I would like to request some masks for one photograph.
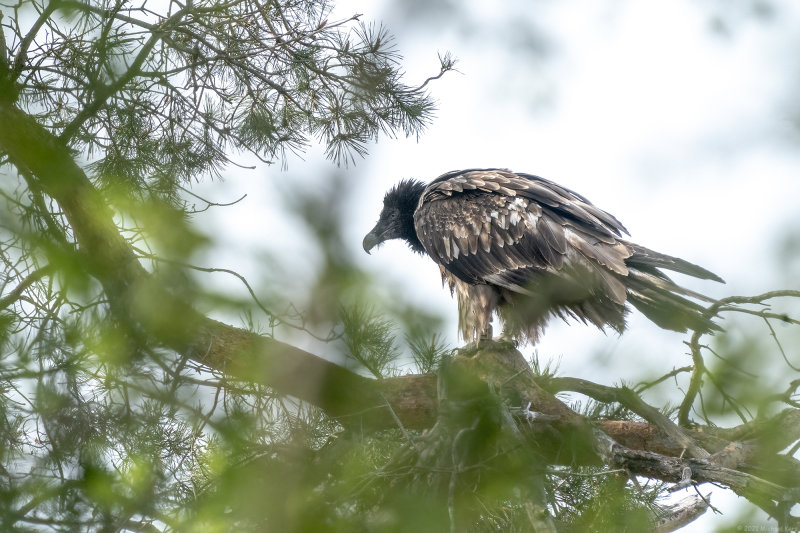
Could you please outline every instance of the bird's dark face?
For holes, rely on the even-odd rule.
[[[413,180],[404,180],[387,192],[384,198],[384,205],[378,221],[375,226],[365,237],[363,241],[364,250],[369,254],[371,249],[387,240],[399,238],[406,240],[414,251],[424,251],[415,231],[413,216],[420,198],[425,187],[424,183]]]

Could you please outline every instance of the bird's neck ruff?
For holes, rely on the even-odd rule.
[[[399,236],[407,242],[411,249],[419,253],[425,253],[425,250],[416,232],[414,224],[414,214],[416,210],[420,199],[426,187],[425,183],[415,180],[403,180],[394,187],[388,191],[384,199],[384,208],[396,209],[398,216],[397,221]]]

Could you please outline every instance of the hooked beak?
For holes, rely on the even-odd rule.
[[[362,245],[365,251],[370,255],[370,250],[382,242],[382,240],[375,232],[375,228],[364,237]]]

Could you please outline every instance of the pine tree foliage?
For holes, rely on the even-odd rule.
[[[343,332],[343,338],[349,354],[353,358],[377,378],[381,378],[390,371],[390,366],[395,362],[399,355],[393,333],[394,326],[388,319],[377,316],[361,306],[342,310],[341,316]]]
[[[320,272],[310,286],[307,309],[286,308],[282,295],[267,296],[236,272],[191,264],[211,240],[193,226],[194,203],[221,207],[192,194],[193,181],[215,176],[246,152],[276,164],[318,142],[337,164],[355,161],[379,135],[419,135],[435,110],[427,83],[454,67],[446,54],[430,79],[409,85],[388,31],[354,16],[337,21],[326,3],[311,0],[225,1],[32,0],[0,3],[0,433],[0,530],[5,531],[611,531],[672,530],[708,509],[708,501],[670,512],[663,496],[709,482],[730,487],[789,529],[799,523],[790,506],[798,501],[799,380],[755,381],[753,364],[798,370],[785,343],[799,324],[795,310],[774,304],[800,297],[796,290],[724,299],[708,308],[708,315],[744,313],[767,325],[767,339],[693,336],[688,343],[691,364],[635,387],[603,385],[558,375],[552,365],[524,361],[509,343],[484,343],[455,351],[444,343],[430,312],[370,291],[370,278],[347,259],[338,222],[348,208],[327,197],[298,200],[296,213],[318,240]],[[219,271],[236,276],[253,299],[244,301],[214,291],[198,273]],[[674,407],[655,408],[644,401],[648,392],[666,384],[681,392]],[[324,349],[323,358],[273,338],[276,329]],[[234,312],[245,326],[230,327],[197,311]],[[737,427],[723,428],[732,413],[743,420]]]
[[[91,159],[93,174],[105,180],[122,180],[135,190],[145,188],[169,196],[178,184],[221,170],[235,151],[248,151],[267,161],[284,161],[287,154],[302,152],[313,139],[326,144],[328,156],[341,164],[365,153],[367,144],[381,133],[417,134],[427,123],[435,106],[423,86],[410,86],[403,80],[392,38],[385,29],[361,22],[358,14],[343,20],[332,20],[327,2],[296,0],[281,2],[240,0],[228,2],[196,1],[183,2],[72,1],[58,0],[54,2],[24,2],[4,8],[7,51],[2,68],[7,72],[5,97],[15,101],[68,145]],[[450,58],[442,59],[442,72],[453,67]]]

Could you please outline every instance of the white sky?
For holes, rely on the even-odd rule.
[[[438,72],[437,52],[451,51],[459,60],[458,70],[429,85],[440,106],[433,124],[419,139],[382,139],[356,167],[337,171],[351,184],[350,215],[344,228],[350,251],[364,267],[418,303],[449,318],[445,332],[455,344],[456,303],[441,286],[437,267],[427,258],[413,254],[400,242],[389,243],[368,257],[361,249],[361,239],[376,221],[384,191],[402,177],[429,180],[448,170],[493,165],[541,175],[579,192],[624,222],[636,243],[704,265],[727,280],[727,286],[681,279],[686,285],[710,295],[753,294],[773,289],[797,287],[798,262],[781,269],[776,256],[779,240],[799,230],[800,169],[797,86],[800,9],[784,1],[768,21],[740,15],[748,10],[720,12],[729,26],[728,36],[712,31],[713,5],[688,0],[667,2],[599,1],[463,2],[455,13],[446,7],[429,13],[397,2],[354,0],[338,3],[335,19],[359,12],[365,21],[382,21],[396,37],[411,84]],[[273,191],[293,187],[311,190],[336,170],[315,146],[302,159],[290,159],[288,172],[276,166],[249,171],[230,170],[224,183],[205,184],[197,190],[222,202],[248,192],[248,198],[235,207],[208,212],[200,221],[222,236],[214,253],[213,266],[234,268],[262,289],[299,290],[313,273],[315,250],[282,215]],[[560,373],[606,383],[633,382],[689,363],[682,335],[663,332],[635,312],[622,338],[575,324],[552,324],[537,349],[544,359],[561,358]],[[294,258],[282,274],[263,264],[261,253],[269,250]],[[736,498],[716,490],[713,501],[731,520],[736,513]],[[683,531],[706,531],[727,521],[710,512]],[[219,280],[240,293],[242,289],[231,280]]]

